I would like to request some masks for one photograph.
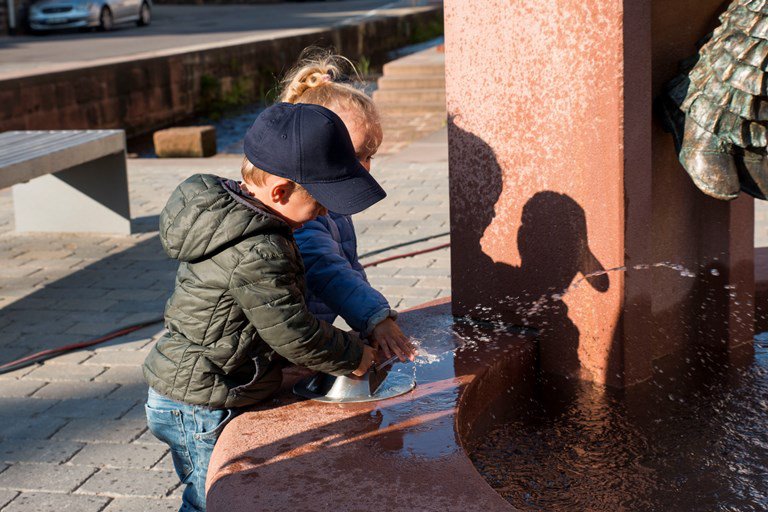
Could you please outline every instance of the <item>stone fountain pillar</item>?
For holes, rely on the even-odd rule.
[[[730,203],[713,200],[697,190],[677,161],[673,141],[653,115],[652,104],[665,82],[676,74],[679,61],[696,53],[695,42],[717,25],[716,16],[728,5],[720,0],[589,0],[573,1],[445,0],[446,69],[451,195],[453,314],[530,325],[540,330],[541,363],[543,370],[621,387],[650,378],[656,360],[708,346],[727,358],[750,351],[753,329],[753,201],[745,195]],[[638,265],[666,261],[691,269],[693,275],[667,268],[632,269]],[[630,269],[584,279],[584,275],[616,267]]]

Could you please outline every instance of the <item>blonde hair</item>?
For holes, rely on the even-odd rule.
[[[365,149],[374,152],[382,142],[383,135],[378,111],[372,99],[358,87],[364,84],[354,65],[349,59],[318,48],[308,48],[303,51],[295,68],[288,73],[282,82],[281,102],[296,103],[308,103],[323,106],[338,113],[346,111],[357,117],[362,124],[366,134]],[[356,79],[357,87],[351,80],[345,70],[349,70]]]

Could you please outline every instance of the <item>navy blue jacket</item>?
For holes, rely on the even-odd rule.
[[[294,233],[306,270],[307,298],[310,311],[320,319],[332,323],[338,315],[342,317],[350,327],[367,337],[376,325],[386,318],[396,316],[385,298],[368,283],[364,270],[357,257],[357,245],[355,231],[350,217],[332,212],[307,223]]]

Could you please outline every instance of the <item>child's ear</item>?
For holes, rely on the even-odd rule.
[[[270,198],[274,203],[283,204],[287,203],[289,197],[291,193],[293,188],[293,184],[289,181],[284,179],[280,179],[273,184],[270,191]]]

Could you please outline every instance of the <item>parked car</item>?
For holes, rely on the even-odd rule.
[[[44,31],[74,28],[95,28],[105,31],[109,31],[118,23],[134,22],[139,26],[146,26],[151,22],[152,0],[39,0],[30,6],[29,15],[29,26],[34,31]]]

